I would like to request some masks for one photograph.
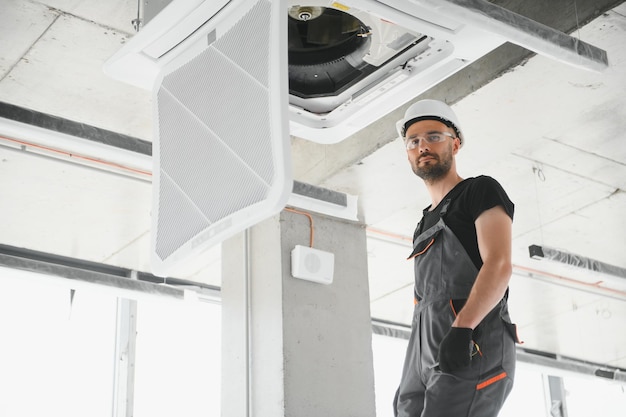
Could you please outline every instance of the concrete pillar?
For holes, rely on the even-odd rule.
[[[284,211],[222,244],[223,277],[222,290],[223,338],[222,417],[264,416],[333,417],[359,416],[367,417],[375,415],[373,370],[365,230],[362,224],[313,214],[314,248],[335,253],[334,282],[328,286],[291,277],[291,250],[297,245],[309,246],[311,229],[307,215]]]

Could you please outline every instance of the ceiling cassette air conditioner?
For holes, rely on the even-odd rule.
[[[286,0],[283,12],[288,17],[289,107],[290,131],[292,135],[322,143],[336,143],[355,133],[506,42],[511,42],[532,51],[571,65],[593,70],[603,70],[608,64],[606,52],[570,36],[483,0],[344,0],[340,2],[325,0]],[[110,75],[135,85],[150,89],[162,67],[176,55],[178,49],[224,7],[232,7],[241,2],[222,0],[174,0],[108,62],[105,68]],[[241,37],[241,45],[250,42],[249,38]]]
[[[166,276],[184,262],[199,264],[197,256],[206,249],[278,212],[283,209],[292,191],[287,109],[287,21],[284,3],[270,0],[251,0],[223,2],[211,1],[200,3],[192,15],[179,15],[175,2],[172,12],[179,18],[177,28],[162,33],[159,42],[145,46],[144,53],[160,63],[148,77],[152,77],[155,134],[153,145],[152,264],[154,275]],[[153,21],[158,29],[158,15]],[[136,77],[147,76],[140,71]]]
[[[289,61],[291,134],[322,143],[335,143],[355,133],[506,42],[510,42],[569,64],[593,70],[603,70],[607,65],[606,53],[579,40],[483,0],[383,0],[375,1],[349,0],[340,2],[309,0],[305,6],[292,6],[289,11]]]

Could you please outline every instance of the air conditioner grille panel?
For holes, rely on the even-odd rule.
[[[242,45],[250,44],[254,40],[268,32],[268,22],[271,22],[270,15],[271,9],[263,2],[258,2],[248,13],[247,12],[237,24],[237,29],[230,31],[215,42],[214,47],[251,75],[260,83],[265,86],[268,84],[268,74],[269,68],[265,64],[268,59],[265,48],[242,48]]]
[[[238,66],[211,47],[177,70],[163,79],[162,88],[168,91],[205,126],[206,130],[212,132],[214,136],[242,158],[244,162],[266,182],[270,184],[274,175],[272,160],[272,147],[267,145],[272,135],[267,121],[270,117],[270,107],[267,86],[260,84]],[[256,63],[260,67],[267,67],[268,63],[266,58]],[[198,91],[200,85],[202,90]]]
[[[174,182],[197,207],[200,212],[212,223],[234,212],[242,207],[261,201],[267,194],[268,184],[252,169],[224,142],[225,137],[217,137],[211,129],[165,90],[159,92],[159,118],[161,153],[160,152],[161,173],[171,178]],[[209,155],[219,155],[219,158],[208,160]],[[206,110],[213,113],[213,108]]]
[[[291,189],[289,165],[289,139],[287,125],[287,90],[285,85],[287,64],[286,47],[279,48],[286,28],[286,19],[280,11],[287,9],[284,4],[265,0],[246,0],[245,9],[234,7],[206,26],[207,33],[197,37],[186,52],[177,56],[160,74],[154,96],[156,126],[154,146],[153,247],[153,273],[163,274],[183,259],[263,219],[284,207]]]
[[[171,255],[182,245],[187,241],[198,235],[201,231],[208,227],[210,224],[197,210],[191,201],[178,188],[171,180],[164,176],[161,176],[159,193],[161,201],[157,232],[155,252],[161,259],[165,259]],[[171,219],[177,219],[178,221],[171,221]]]

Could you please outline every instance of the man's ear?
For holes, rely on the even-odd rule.
[[[461,146],[460,138],[457,137],[453,139],[453,154],[456,155],[459,150]]]

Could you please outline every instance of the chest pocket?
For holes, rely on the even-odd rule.
[[[433,246],[438,239],[441,238],[442,229],[438,229],[435,233],[423,240],[417,243],[411,253],[407,258],[408,261],[417,257],[417,256],[421,256],[427,253],[429,249]]]

